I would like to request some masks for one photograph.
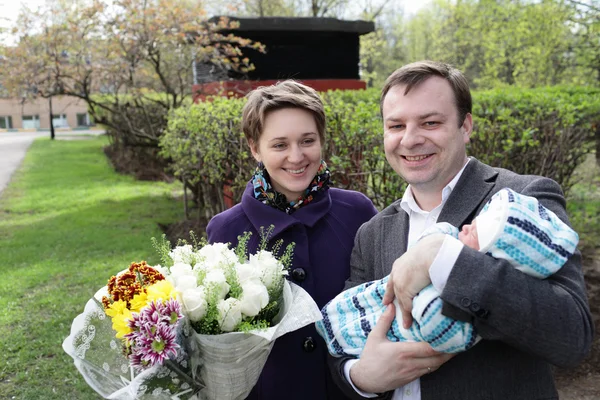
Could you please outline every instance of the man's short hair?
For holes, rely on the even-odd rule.
[[[251,92],[247,95],[247,101],[243,108],[242,115],[242,129],[247,140],[258,143],[260,137],[263,132],[265,120],[269,113],[279,109],[290,108],[296,108],[305,110],[313,114],[321,144],[323,144],[325,139],[326,120],[324,108],[322,101],[317,91],[312,88],[293,80],[285,80],[270,86],[259,87]]]
[[[392,87],[400,85],[406,85],[405,95],[414,87],[419,85],[432,76],[438,76],[447,80],[453,91],[458,112],[459,120],[459,127],[463,123],[465,118],[468,113],[472,113],[472,99],[468,82],[466,78],[460,71],[449,64],[433,61],[426,60],[408,64],[396,70],[387,78],[381,93],[380,104],[380,109],[383,113],[383,103],[387,94]]]

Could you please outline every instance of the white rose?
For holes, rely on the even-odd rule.
[[[220,300],[217,305],[217,307],[219,314],[219,323],[221,330],[227,332],[231,332],[238,326],[242,319],[241,308],[241,302],[237,299],[231,297],[225,300]]]
[[[203,284],[209,291],[216,291],[219,299],[224,299],[228,292],[229,292],[230,286],[227,282],[223,270],[210,270],[206,275],[204,279]]]
[[[268,305],[269,301],[269,297],[267,289],[260,280],[256,279],[248,280],[241,284],[243,292],[240,299],[241,305],[241,310],[244,315],[251,317],[256,316],[262,309]]]
[[[181,293],[187,290],[193,289],[197,287],[196,277],[192,275],[183,275],[176,278],[172,278],[171,282],[177,291]]]
[[[254,255],[250,255],[249,263],[255,268],[260,271],[261,282],[269,289],[273,288],[281,281],[282,277],[286,272],[283,265],[273,256],[271,252],[262,250]]]
[[[169,254],[169,255],[175,264],[180,263],[194,264],[194,253],[192,245],[181,245],[183,246],[178,246],[173,249]]]
[[[238,260],[238,258],[233,250],[228,248],[228,245],[224,243],[214,243],[214,244],[203,246],[197,253],[197,258],[203,260],[195,265],[195,268],[200,268],[209,271],[216,268],[222,268],[229,265],[235,264]]]
[[[239,283],[241,284],[247,280],[256,279],[260,279],[261,274],[259,269],[252,265],[245,263],[243,264],[237,263],[234,268],[235,268]]]
[[[195,322],[200,320],[206,315],[207,307],[207,302],[205,293],[204,288],[198,287],[197,288],[185,290],[181,295],[181,298],[183,306],[183,312],[187,315],[190,320]]]
[[[172,266],[170,268],[170,274],[175,276],[186,275],[190,275],[194,272],[192,272],[192,268],[190,264],[181,262],[177,262]]]
[[[175,263],[170,269],[170,280],[178,291],[180,292],[197,287],[197,283],[196,276],[192,269],[191,265],[183,263]]]

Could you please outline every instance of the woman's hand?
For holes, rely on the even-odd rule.
[[[391,342],[386,336],[395,317],[395,310],[393,305],[389,305],[369,335],[360,359],[350,368],[350,376],[353,384],[359,389],[365,392],[378,393],[389,391],[401,387],[427,373],[433,372],[456,354],[439,353],[433,350],[429,344],[424,342],[416,343],[410,342]]]

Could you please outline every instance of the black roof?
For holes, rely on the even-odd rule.
[[[374,22],[361,20],[342,20],[334,18],[308,17],[238,17],[224,16],[232,21],[237,21],[240,25],[236,32],[253,32],[257,31],[264,32],[304,32],[308,31],[315,32],[331,32],[354,33],[361,35],[369,33],[375,30]],[[216,16],[209,20],[213,22],[222,17]]]

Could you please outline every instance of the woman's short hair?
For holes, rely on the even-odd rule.
[[[387,79],[382,90],[380,101],[380,110],[383,111],[383,103],[386,96],[390,89],[395,86],[402,85],[406,85],[405,96],[412,88],[417,86],[432,76],[438,76],[447,80],[451,87],[454,94],[456,105],[458,110],[459,126],[463,123],[465,118],[468,113],[472,113],[472,100],[468,80],[460,71],[449,64],[433,61],[426,60],[408,64],[394,71]]]
[[[243,108],[242,115],[242,129],[248,142],[258,143],[260,137],[263,131],[265,120],[269,113],[273,111],[285,108],[294,108],[303,109],[309,112],[313,115],[321,143],[323,145],[325,137],[326,121],[324,107],[321,99],[316,90],[303,84],[293,80],[285,80],[270,86],[259,87],[251,92],[247,95],[247,101]]]

